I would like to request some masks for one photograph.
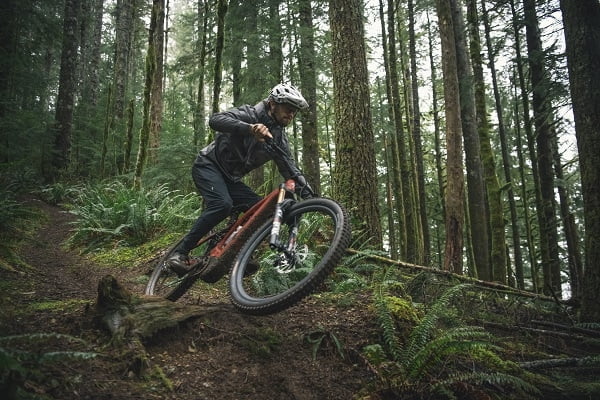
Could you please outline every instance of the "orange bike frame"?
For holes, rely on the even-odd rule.
[[[289,179],[279,188],[274,190],[248,210],[233,224],[227,233],[208,254],[212,257],[219,257],[243,235],[239,235],[241,230],[245,229],[249,226],[253,226],[255,221],[266,212],[271,207],[275,204],[284,200],[286,191],[294,192],[295,188],[295,182],[293,179]]]

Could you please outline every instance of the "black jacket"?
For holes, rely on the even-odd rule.
[[[215,163],[223,173],[226,178],[233,182],[237,182],[248,173],[270,160],[274,160],[282,176],[286,179],[294,178],[302,174],[297,167],[290,154],[289,143],[283,127],[267,114],[268,106],[266,99],[254,106],[245,105],[212,115],[209,120],[209,126],[217,132],[215,140],[201,151],[196,162],[202,163],[207,159]],[[263,142],[258,142],[250,132],[250,124],[263,123],[270,131],[276,144],[287,151],[287,157],[282,157],[268,153]]]

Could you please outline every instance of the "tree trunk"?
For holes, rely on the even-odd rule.
[[[575,1],[560,0],[564,23],[571,94],[574,114],[582,184],[585,225],[585,267],[582,285],[582,299],[581,320],[588,322],[600,322],[600,247],[597,242],[600,235],[600,80],[597,75],[600,68],[600,6],[597,0],[583,0]]]
[[[547,295],[551,291],[561,297],[561,285],[555,200],[554,195],[554,177],[552,165],[552,131],[550,127],[551,117],[551,108],[548,90],[550,84],[543,62],[543,52],[538,21],[535,8],[535,0],[524,0],[524,10],[529,66],[533,96],[533,106],[539,180],[540,202],[537,210],[540,227],[540,246],[544,276],[544,290]]]
[[[53,180],[58,177],[56,173],[64,169],[69,165],[69,161],[71,146],[71,141],[73,113],[77,84],[78,50],[79,42],[78,18],[81,11],[81,0],[66,0],[63,25],[63,39],[58,93],[54,127],[55,137],[54,147],[55,151],[52,163],[55,170],[49,178]]]
[[[200,33],[197,46],[199,64],[198,69],[197,100],[194,109],[194,121],[193,119],[194,132],[193,145],[196,150],[202,148],[206,141],[205,108],[205,92],[204,87],[205,67],[207,51],[208,33],[208,22],[209,2],[206,0],[202,1],[198,1],[197,9],[198,19],[197,28]]]
[[[156,27],[153,40],[155,48],[156,67],[154,73],[151,95],[151,101],[150,116],[151,120],[148,153],[148,159],[151,164],[158,162],[158,152],[160,145],[160,134],[162,126],[163,110],[163,85],[164,59],[165,47],[164,49],[165,35],[164,27],[165,23],[165,0],[155,0],[157,8],[157,16]]]
[[[514,45],[516,57],[516,68],[522,108],[523,126],[525,130],[525,135],[530,158],[533,181],[533,191],[536,206],[540,204],[539,180],[537,161],[537,157],[533,140],[534,134],[530,114],[530,107],[524,69],[524,62],[521,53],[521,36],[520,29],[522,18],[516,12],[514,0],[509,0],[511,9],[512,18],[511,18],[515,41]],[[541,292],[539,277],[538,253],[533,242],[533,232],[532,221],[529,217],[529,205],[531,195],[527,189],[526,180],[524,179],[525,173],[525,164],[520,144],[521,135],[517,135],[519,142],[517,145],[517,150],[519,157],[519,167],[520,179],[522,183],[522,193],[523,208],[525,215],[524,221],[525,221],[527,232],[529,256],[531,265],[533,288],[535,292]],[[521,126],[520,121],[515,121],[517,129]],[[514,116],[519,117],[518,109]]]
[[[461,6],[456,0],[451,0],[453,22],[456,51],[457,72],[459,79],[459,89],[461,120],[464,145],[467,182],[467,189],[469,220],[469,226],[475,267],[478,273],[488,277],[492,277],[490,269],[488,221],[486,210],[486,202],[484,190],[483,171],[480,154],[481,150],[479,135],[477,131],[474,92],[474,81],[467,51],[467,43],[465,35],[465,26]]]
[[[442,49],[442,64],[444,80],[444,92],[446,123],[447,169],[447,179],[445,221],[446,230],[443,269],[460,274],[463,274],[463,235],[464,213],[464,181],[462,157],[462,133],[460,117],[460,108],[459,85],[457,72],[456,45],[451,8],[449,3],[444,0],[436,0]]]
[[[148,35],[148,48],[146,58],[145,83],[143,102],[143,114],[142,125],[139,135],[139,145],[134,177],[134,187],[139,189],[141,186],[141,181],[143,172],[147,158],[149,141],[151,126],[151,107],[154,79],[156,76],[156,46],[154,41],[156,40],[155,32],[159,18],[160,8],[160,0],[153,0],[153,4],[149,30]]]
[[[506,241],[502,195],[496,171],[496,163],[490,137],[490,128],[487,113],[485,84],[483,71],[481,41],[479,33],[479,21],[476,0],[469,0],[467,18],[469,22],[470,42],[470,54],[473,70],[475,104],[477,119],[477,126],[480,142],[480,148],[487,198],[487,203],[489,208],[490,258],[491,263],[489,267],[485,267],[479,270],[487,272],[487,276],[479,275],[480,279],[497,281],[506,284],[507,280]]]
[[[315,55],[314,32],[311,2],[310,0],[301,0],[299,5],[300,27],[300,45],[299,68],[301,82],[302,92],[304,96],[309,104],[309,108],[302,113],[302,133],[303,149],[302,156],[303,171],[311,185],[313,189],[320,193],[320,168],[319,145],[317,126],[317,98],[316,87],[317,83]]]
[[[368,76],[364,38],[364,30],[361,4],[359,0],[330,0],[329,15],[332,38],[332,70],[333,76],[336,136],[336,170],[334,174],[334,188],[338,199],[357,217],[354,221],[360,231],[364,232],[371,245],[379,248],[382,243],[374,146],[374,139],[370,105]]]
[[[409,48],[410,58],[411,83],[412,101],[412,133],[415,152],[416,178],[417,209],[418,209],[419,226],[421,227],[423,243],[422,248],[423,252],[422,259],[416,261],[427,265],[430,263],[430,240],[429,222],[427,216],[427,198],[425,190],[425,178],[421,129],[420,107],[419,106],[420,99],[418,91],[419,85],[417,71],[417,60],[414,0],[408,0],[408,7]]]
[[[400,180],[398,140],[395,130],[392,134],[386,131],[385,138],[389,151],[387,155],[387,162],[386,167],[388,179],[391,187],[391,195],[389,196],[387,205],[390,210],[388,229],[390,238],[395,237],[394,245],[390,242],[392,257],[397,258],[405,255],[405,230],[402,221],[397,221],[403,214],[402,207],[402,186]],[[389,58],[384,9],[382,0],[379,0],[379,8],[382,36],[382,48],[384,60],[386,97],[387,99],[389,121],[394,121],[393,100],[391,82],[390,62]]]
[[[495,59],[491,36],[491,31],[486,9],[485,0],[481,0],[482,11],[481,15],[485,32],[485,37],[488,60],[490,70],[495,102],[495,107],[498,123],[498,135],[500,140],[504,177],[507,184],[505,189],[507,193],[510,212],[514,261],[515,268],[514,270],[516,287],[520,289],[524,289],[524,276],[520,234],[514,191],[514,184],[511,172],[511,162],[509,158],[509,154],[504,121],[504,114],[498,82],[495,64]],[[510,285],[513,275],[510,269],[510,260],[507,255],[506,259],[507,278]],[[493,241],[496,234],[494,226],[492,229],[492,260],[494,257],[495,247]],[[501,190],[498,186],[498,196],[502,196]],[[508,252],[507,246],[503,248]]]
[[[388,22],[387,26],[388,30],[388,53],[389,75],[388,79],[390,84],[391,94],[390,102],[392,107],[397,155],[394,157],[394,161],[397,165],[394,172],[398,174],[398,190],[395,194],[396,202],[397,214],[400,219],[400,234],[402,247],[400,250],[400,256],[404,259],[408,259],[409,249],[414,249],[413,243],[414,239],[409,233],[412,229],[413,221],[409,218],[413,215],[411,211],[409,195],[409,180],[407,179],[407,157],[406,153],[407,147],[406,139],[403,126],[401,103],[401,97],[399,85],[399,76],[397,64],[396,34],[395,23],[395,0],[388,0],[387,18]]]
[[[433,36],[430,22],[429,21],[429,15],[427,15],[428,25],[427,31],[429,54],[432,88],[432,110],[434,129],[434,143],[435,165],[439,204],[437,206],[437,211],[441,216],[439,225],[441,226],[445,220],[445,183],[443,163],[443,157],[441,148],[440,127],[440,121],[438,101],[438,88],[437,67],[433,53]],[[436,231],[436,243],[438,258],[436,261],[439,266],[443,265],[442,252],[440,243],[442,242],[441,231],[439,227]]]
[[[227,11],[227,0],[218,0],[217,5],[217,33],[215,47],[215,58],[214,71],[213,90],[212,109],[212,113],[215,113],[219,111],[219,106],[222,77],[222,58],[224,42],[224,22]]]

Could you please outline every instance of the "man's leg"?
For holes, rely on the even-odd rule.
[[[169,259],[169,263],[178,274],[184,274],[189,269],[188,254],[196,245],[199,240],[205,235],[215,226],[229,215],[233,206],[233,200],[229,194],[228,185],[224,178],[216,166],[211,163],[205,163],[201,164],[195,163],[193,169],[192,174],[196,185],[200,193],[204,199],[205,208],[183,240]]]

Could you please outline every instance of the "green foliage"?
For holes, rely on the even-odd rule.
[[[86,189],[82,186],[72,185],[65,183],[57,182],[50,185],[43,187],[39,192],[40,197],[49,204],[56,205],[64,203],[68,203],[74,201],[78,193]]]
[[[105,246],[116,244],[128,246],[139,245],[155,237],[160,233],[187,229],[195,217],[197,205],[197,199],[195,195],[182,195],[175,191],[170,191],[164,185],[146,189],[137,190],[117,182],[107,184],[90,186],[78,192],[77,197],[70,211],[78,217],[74,224],[74,234],[69,238],[68,243],[75,246],[84,246],[86,251]]]
[[[14,270],[14,265],[24,265],[18,256],[16,251],[21,242],[31,237],[31,232],[40,218],[40,214],[29,206],[17,201],[13,193],[4,190],[0,190],[0,268]]]
[[[380,251],[372,249],[367,249],[360,252],[343,258],[340,264],[335,268],[335,273],[330,279],[330,284],[331,290],[335,293],[348,293],[368,287],[369,283],[369,278],[380,266],[370,261],[369,257],[374,254],[381,255]]]
[[[455,392],[456,388],[476,385],[479,391],[493,391],[496,386],[509,386],[523,395],[537,392],[536,388],[522,379],[506,372],[485,372],[486,366],[497,366],[502,364],[502,360],[493,352],[499,349],[492,344],[493,337],[482,328],[474,326],[462,326],[454,314],[450,313],[453,299],[472,285],[462,284],[448,288],[428,309],[427,313],[421,318],[409,299],[389,295],[387,273],[383,272],[380,277],[381,283],[374,293],[374,303],[383,339],[383,346],[368,346],[363,349],[363,354],[380,372],[381,376],[398,396],[419,393],[422,399],[435,394],[438,396],[443,394],[445,398],[456,398],[459,394]],[[472,371],[459,373],[440,379],[432,379],[443,374],[448,363],[455,363],[454,370],[459,370],[466,359],[470,365]],[[400,322],[415,324],[405,341],[398,328]],[[447,326],[440,326],[443,321]],[[513,364],[512,369],[517,370]]]
[[[254,331],[249,335],[242,335],[239,340],[238,344],[253,354],[262,358],[269,358],[276,352],[282,342],[282,338],[280,334],[275,331],[272,328],[269,327],[265,328],[261,328]]]
[[[72,350],[62,351],[36,351],[31,349],[50,343],[62,342],[57,347],[65,347],[63,342],[85,344],[83,341],[72,336],[55,333],[38,333],[0,337],[0,391],[9,399],[40,398],[28,392],[32,386],[28,382],[43,382],[49,379],[48,373],[42,372],[42,364],[46,372],[48,366],[78,360],[88,360],[97,357],[98,353]]]
[[[335,350],[342,359],[346,358],[345,357],[342,343],[333,332],[327,330],[322,327],[318,327],[317,329],[310,332],[306,334],[304,340],[312,346],[312,356],[313,360],[316,360],[317,352],[328,344],[332,344]]]

